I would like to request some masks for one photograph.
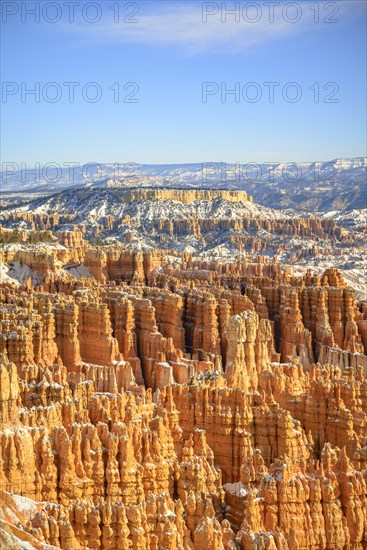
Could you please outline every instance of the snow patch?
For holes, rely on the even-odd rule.
[[[0,272],[1,282],[10,282],[14,283],[18,285],[24,285],[29,277],[31,280],[33,286],[41,285],[43,282],[43,277],[26,264],[17,261],[12,264],[8,266],[4,264],[0,266]]]
[[[82,263],[81,264],[65,267],[64,270],[66,273],[71,275],[75,277],[79,280],[83,277],[89,278],[93,278],[93,276],[89,268],[87,267]]]

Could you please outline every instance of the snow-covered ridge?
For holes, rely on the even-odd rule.
[[[61,165],[57,168],[20,170],[2,171],[1,176],[3,191],[22,191],[37,187],[48,186],[49,191],[77,186],[87,187],[104,184],[108,181],[115,181],[125,185],[133,184],[137,186],[153,185],[162,186],[173,185],[204,186],[219,182],[225,187],[234,183],[239,189],[244,184],[254,182],[266,184],[301,181],[316,182],[324,182],[331,179],[339,179],[344,183],[351,177],[364,177],[367,165],[367,157],[358,157],[354,158],[339,158],[327,161],[297,162],[271,162],[257,163],[250,160],[240,159],[235,164],[222,161],[180,164],[150,164],[118,162],[110,163],[93,162],[72,168]]]
[[[216,190],[217,191],[181,189],[183,190],[143,189],[99,189],[82,189],[63,192],[31,201],[20,207],[8,208],[7,212],[23,211],[38,214],[64,214],[75,215],[75,223],[87,222],[94,223],[108,214],[122,219],[126,216],[132,217],[137,221],[145,221],[157,219],[233,219],[251,216],[269,219],[283,219],[292,217],[292,213],[288,214],[274,209],[263,207],[254,203],[246,192],[240,191]]]

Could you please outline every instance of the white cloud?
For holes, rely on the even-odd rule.
[[[205,22],[203,16],[203,6],[208,3],[198,1],[197,3],[167,2],[163,5],[146,2],[140,2],[140,12],[134,16],[140,21],[136,23],[121,22],[115,24],[111,19],[107,22],[102,20],[96,24],[70,25],[69,30],[77,31],[77,35],[89,41],[107,43],[142,44],[155,46],[178,47],[188,54],[193,55],[205,52],[224,52],[237,53],[252,49],[256,46],[293,35],[311,29],[325,29],[325,24],[314,22],[314,11],[310,10],[311,2],[298,2],[301,16],[297,22],[293,23],[286,20],[283,15],[283,4],[274,7],[274,21],[270,20],[269,7],[262,2],[255,2],[261,9],[259,21],[252,23],[246,20],[240,11],[240,21],[236,22],[234,17],[228,14],[225,22],[221,21],[220,1],[211,3],[213,7],[218,6],[219,11],[213,15],[208,15]],[[298,14],[290,7],[286,13],[289,19],[293,18]],[[251,8],[247,13],[248,19],[256,17],[255,11]],[[227,9],[233,8],[234,2],[227,2]],[[321,11],[320,16],[321,22],[327,13]],[[239,2],[241,9],[245,6],[247,2]],[[353,0],[349,0],[350,4],[354,4]],[[334,18],[340,17],[340,12]]]

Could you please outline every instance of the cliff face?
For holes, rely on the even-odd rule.
[[[188,203],[205,200],[206,201],[213,201],[219,199],[223,199],[229,202],[252,202],[252,197],[248,195],[245,191],[231,190],[188,189],[152,189],[137,188],[133,189],[118,190],[117,195],[122,202],[132,202],[148,200],[151,201],[175,201],[184,203]]]
[[[43,283],[32,287],[30,281],[17,286],[5,279],[1,285],[0,390],[0,541],[3,548],[24,548],[26,543],[36,549],[58,548],[225,550],[262,548],[268,550],[363,550],[367,545],[367,368],[366,345],[367,309],[350,290],[337,270],[327,270],[321,277],[308,272],[298,277],[275,261],[220,263],[195,260],[187,253],[171,261],[163,252],[136,253],[117,247],[90,248],[80,241],[75,253],[63,248],[49,253],[50,264],[39,251],[29,248],[22,258],[42,275]],[[66,275],[64,267],[70,266],[70,253],[83,259],[89,270],[89,277]],[[74,238],[64,234],[62,243],[72,243]]]

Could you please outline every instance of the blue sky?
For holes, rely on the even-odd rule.
[[[75,3],[74,22],[70,22],[70,8],[61,0],[44,13],[40,11],[39,22],[25,10],[35,8],[36,2],[9,2],[2,0],[2,161],[19,163],[112,162],[173,163],[218,161],[235,162],[265,162],[318,161],[366,155],[365,117],[366,73],[366,3],[362,1],[328,2],[298,2],[296,6],[274,5],[273,22],[269,7],[262,2],[244,12],[247,2],[240,2],[236,17],[220,9],[221,2],[157,2],[153,1],[131,2],[108,0],[93,3],[85,1]],[[210,81],[213,92],[203,103],[203,85]],[[74,102],[69,101],[69,88],[64,82],[76,82]],[[269,86],[266,82],[280,83],[274,89],[274,102],[269,102]],[[91,100],[98,91],[102,96],[98,102],[92,103],[83,98],[82,88]],[[25,91],[39,85],[39,102]],[[285,101],[283,94],[291,98],[302,92],[300,100],[295,102]],[[110,87],[119,82],[119,102]],[[241,95],[226,95],[224,91],[237,88]],[[319,22],[315,21],[317,14],[310,7],[319,5]],[[235,9],[235,2],[226,2],[226,10]],[[137,102],[122,102],[129,93]],[[119,16],[109,8],[117,6],[120,11]],[[58,92],[60,101],[50,102]],[[84,88],[91,81],[98,85]],[[251,102],[256,93],[260,101]],[[319,102],[314,100],[318,88]]]

